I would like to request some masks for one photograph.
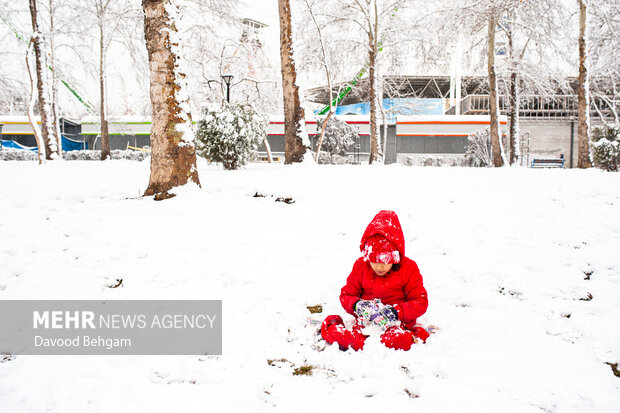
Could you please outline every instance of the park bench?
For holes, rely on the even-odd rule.
[[[257,161],[260,162],[269,162],[268,156],[259,155]],[[280,162],[280,157],[278,156],[272,156],[272,162],[276,163]]]
[[[532,160],[531,165],[532,168],[563,168],[564,166],[565,158],[547,159],[536,158]]]

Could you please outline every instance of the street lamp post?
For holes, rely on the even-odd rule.
[[[230,103],[230,85],[232,80],[234,76],[229,74],[225,74],[227,75],[222,75],[222,79],[223,79],[227,87],[227,103]]]

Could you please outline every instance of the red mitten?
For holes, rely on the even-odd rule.
[[[392,326],[385,331],[381,336],[381,341],[386,347],[395,349],[404,350],[406,351],[410,349],[412,344],[414,340],[412,332],[397,326]]]
[[[361,333],[362,327],[358,325],[354,325],[352,330],[350,333],[349,343],[352,348],[356,351],[363,349],[365,341],[368,336]]]
[[[422,339],[425,344],[426,340],[430,335],[425,329],[419,326],[414,326],[412,330],[415,337]]]
[[[333,340],[339,344],[340,350],[345,351],[350,347],[357,351],[363,349],[364,344],[365,340],[368,336],[364,335],[357,331],[353,331],[345,329],[345,327],[340,325],[333,325],[329,328],[331,336],[335,339]]]
[[[331,315],[326,318],[322,324],[321,329],[321,334],[324,339],[329,343],[327,344],[332,344],[335,339],[334,334],[335,330],[332,326],[340,325],[344,327],[344,323],[342,319],[339,315]]]
[[[364,343],[367,337],[361,333],[361,327],[357,326],[354,326],[352,331],[346,329],[341,317],[337,315],[330,315],[323,321],[321,328],[321,334],[328,344],[331,344],[337,342],[341,350],[347,350],[350,346],[356,351],[363,349]]]

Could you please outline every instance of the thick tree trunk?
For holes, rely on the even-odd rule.
[[[150,92],[152,108],[151,147],[151,171],[149,184],[144,194],[146,196],[155,195],[155,199],[164,199],[175,196],[167,192],[172,188],[183,185],[190,181],[200,185],[196,164],[196,155],[193,135],[191,131],[191,115],[182,110],[178,96],[181,89],[180,80],[177,76],[175,63],[178,58],[173,51],[169,33],[175,30],[165,7],[165,0],[143,0],[142,4],[145,14],[145,36],[150,68]]]
[[[108,124],[106,106],[106,91],[105,78],[106,74],[105,69],[105,50],[104,41],[103,24],[101,21],[99,26],[100,32],[100,57],[99,72],[100,94],[100,114],[101,136],[101,160],[107,160],[110,156],[110,144],[108,130]]]
[[[492,146],[493,164],[496,168],[503,166],[500,135],[499,120],[499,111],[498,90],[495,63],[495,49],[494,45],[495,41],[495,35],[496,19],[490,17],[488,31],[488,71],[489,93],[489,102],[490,124],[491,140]]]
[[[45,50],[41,37],[37,19],[37,5],[36,0],[29,0],[30,11],[33,30],[33,43],[35,55],[35,61],[37,80],[37,85],[42,137],[44,143],[46,159],[50,160],[58,157],[58,151],[56,143],[50,139],[53,135],[51,124],[51,120],[49,112],[50,109],[47,97],[48,92],[46,79]]]
[[[302,162],[307,151],[311,150],[307,134],[305,123],[305,114],[304,110],[301,106],[299,88],[296,82],[296,69],[293,57],[291,11],[289,0],[278,0],[280,28],[280,51],[283,97],[284,106],[285,136],[284,142],[285,152],[285,164]]]
[[[589,146],[590,138],[590,115],[589,110],[590,106],[589,91],[589,83],[587,67],[587,18],[587,0],[580,0],[579,48],[579,66],[578,89],[578,162],[577,164],[578,168],[588,168],[592,166],[590,158],[590,150]]]

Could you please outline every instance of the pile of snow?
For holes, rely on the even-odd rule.
[[[409,155],[402,158],[403,165],[410,166],[451,167],[455,167],[474,166],[474,162],[472,158],[462,155]]]
[[[37,152],[29,150],[18,149],[12,148],[3,148],[0,152],[0,160],[7,161],[34,161],[38,159]]]
[[[316,167],[252,164],[246,170],[230,171],[201,161],[198,165],[202,190],[193,185],[178,189],[178,197],[159,202],[140,196],[148,184],[148,162],[75,162],[46,163],[1,162],[0,175],[20,178],[4,180],[0,198],[0,299],[223,299],[224,335],[223,356],[17,356],[0,362],[0,412],[128,411],[151,412],[186,411],[360,411],[485,412],[615,412],[620,404],[620,381],[607,363],[620,363],[620,175],[597,171],[464,168],[421,168],[400,166],[324,166]],[[359,240],[370,219],[381,209],[396,210],[406,236],[406,254],[419,264],[429,296],[429,309],[420,321],[438,328],[425,344],[417,344],[408,352],[386,349],[375,336],[368,339],[364,352],[343,352],[316,339],[316,322],[331,313],[352,321],[339,304],[338,295],[359,253]],[[323,313],[311,315],[306,306],[322,305]],[[107,288],[121,277],[124,287]]]
[[[327,153],[327,152],[322,151],[319,153],[318,162],[320,164],[341,165],[350,164],[355,164],[355,159],[354,155],[341,156],[341,155]]]
[[[0,160],[9,161],[37,161],[37,153],[34,151],[7,148],[0,151]],[[63,152],[63,160],[101,160],[101,150],[77,150]],[[111,159],[116,160],[130,160],[141,161],[150,156],[150,152],[130,150],[111,150],[110,155]]]
[[[145,151],[125,150],[110,150],[110,158],[113,160],[130,160],[141,161],[150,156],[150,153]],[[63,158],[66,160],[101,160],[101,150],[80,150],[78,151],[73,151],[63,152]]]

